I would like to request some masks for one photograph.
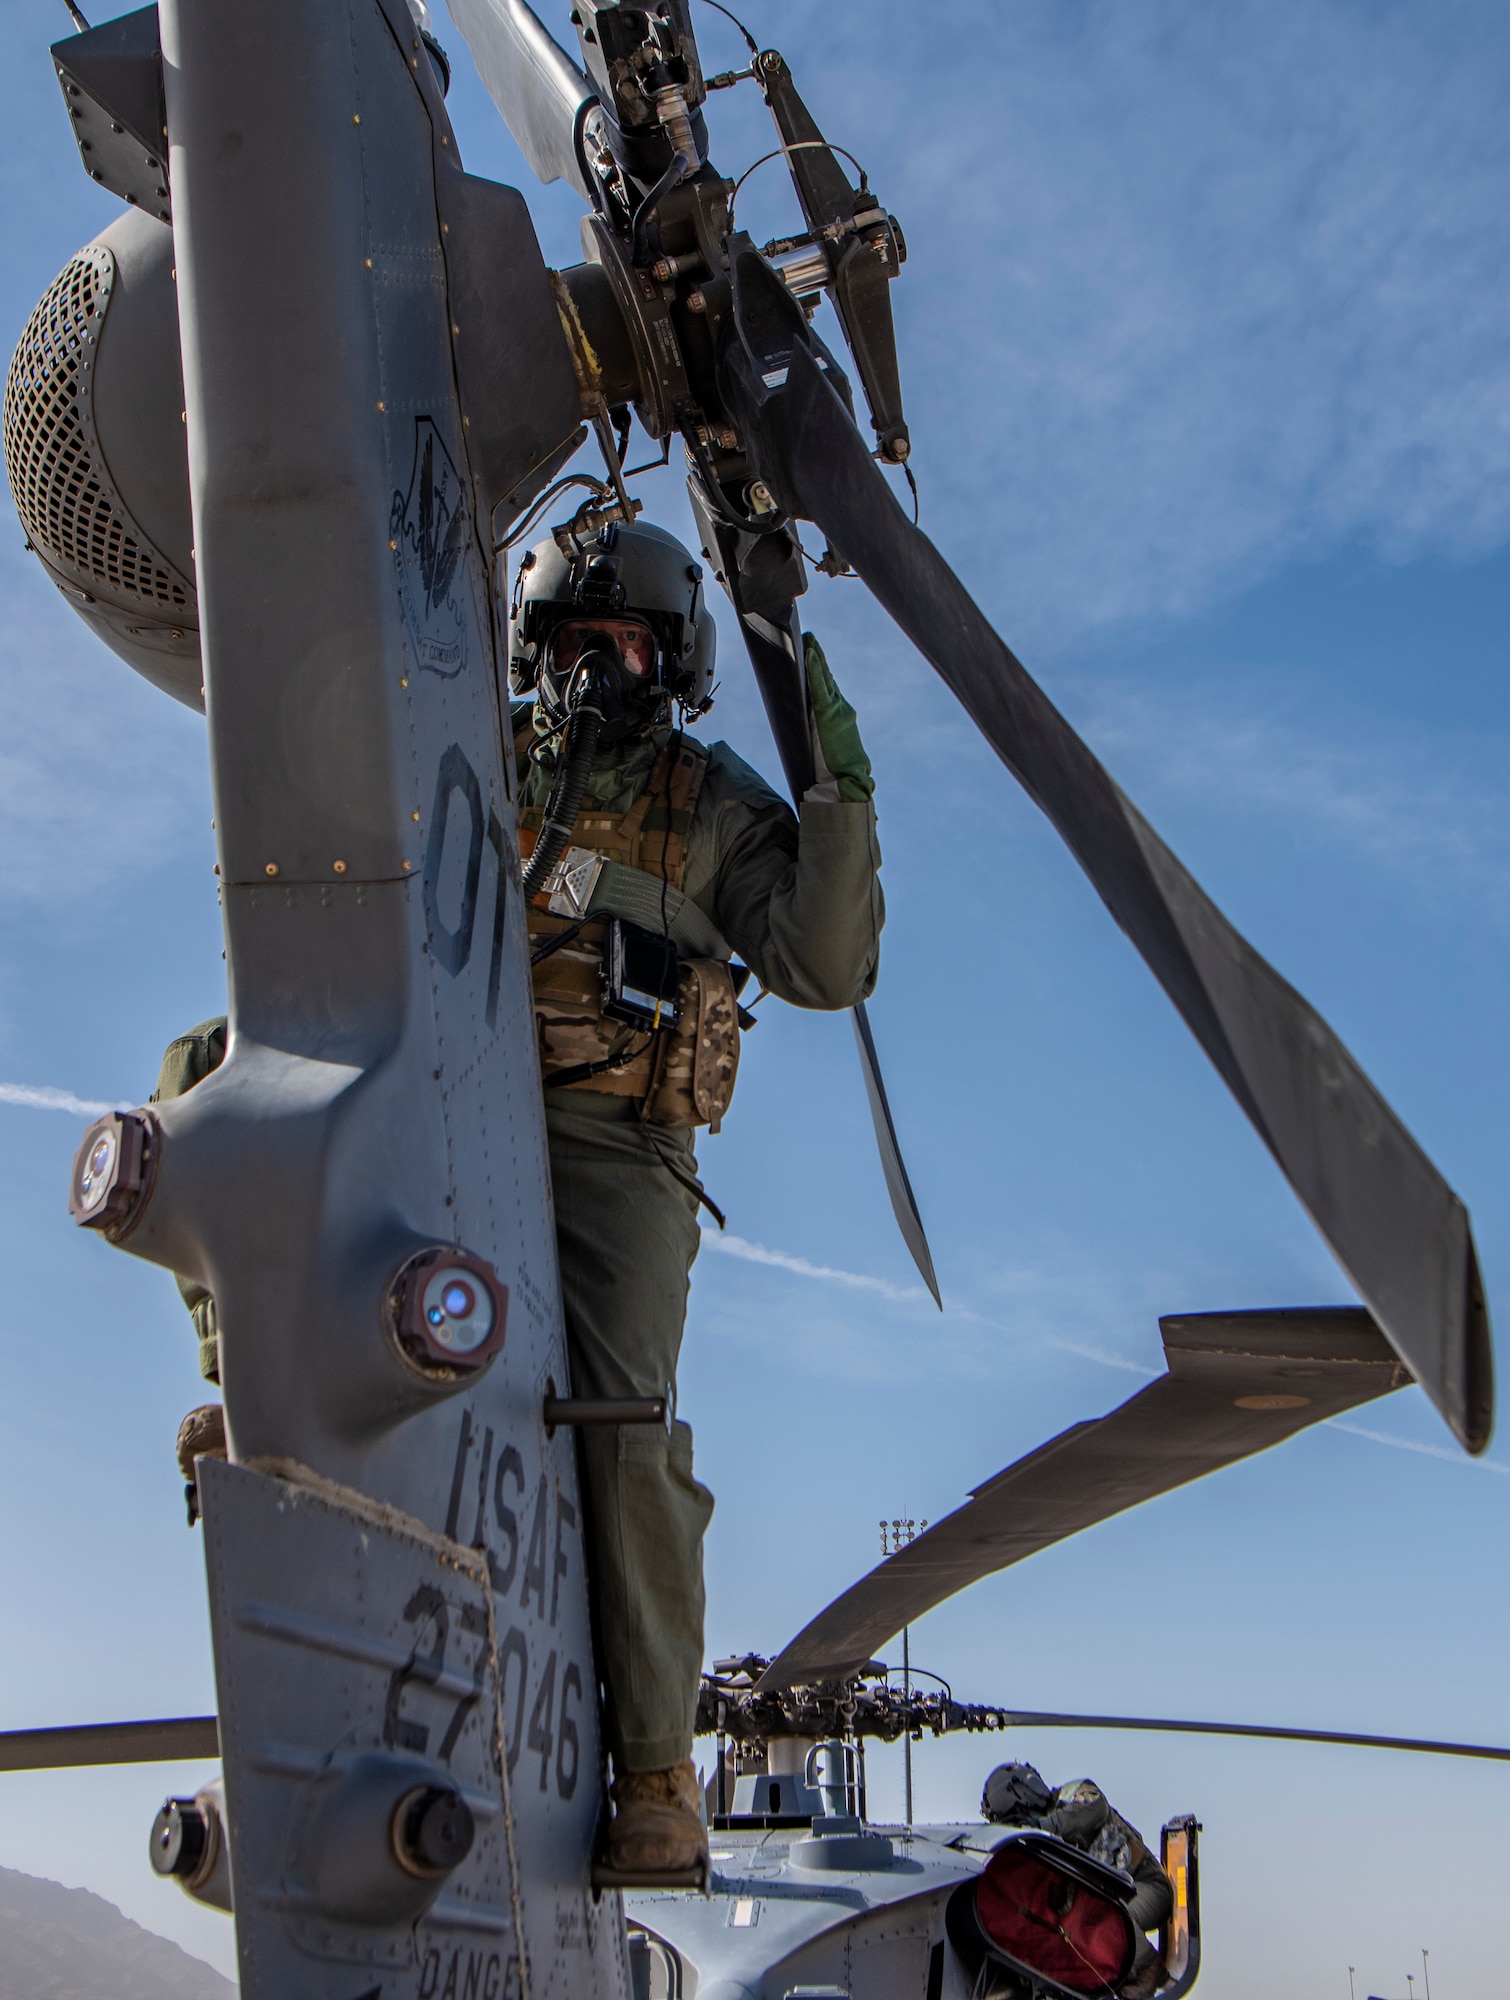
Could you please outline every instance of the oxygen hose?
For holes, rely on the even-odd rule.
[[[560,766],[531,859],[522,879],[525,901],[532,899],[545,885],[567,845],[586,787],[604,718],[601,711],[600,667],[595,666],[581,675],[563,741]]]

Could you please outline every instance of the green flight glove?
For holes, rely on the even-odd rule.
[[[811,696],[818,784],[830,776],[835,783],[840,801],[863,804],[874,796],[875,784],[871,764],[861,742],[855,710],[838,689],[817,637],[810,633],[804,635],[806,673]]]

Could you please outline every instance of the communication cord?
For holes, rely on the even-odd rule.
[[[568,843],[582,801],[603,722],[598,668],[594,666],[582,675],[562,746],[560,765],[534,851],[523,878],[523,894],[527,902],[544,887]]]

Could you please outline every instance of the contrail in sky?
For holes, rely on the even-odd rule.
[[[63,1111],[79,1117],[96,1117],[119,1107],[111,1102],[84,1099],[64,1090],[41,1086],[31,1086],[0,1082],[0,1102],[40,1109]]]
[[[1356,1425],[1340,1419],[1328,1420],[1328,1427],[1380,1444],[1461,1465],[1468,1464],[1477,1469],[1510,1476],[1510,1465],[1482,1459],[1471,1459],[1460,1450],[1410,1439]]]
[[[804,1258],[755,1243],[736,1235],[724,1234],[712,1229],[702,1231],[702,1247],[746,1261],[776,1268],[814,1279],[876,1294],[898,1302],[922,1301],[929,1296],[922,1287],[902,1287],[880,1278],[815,1264]]]
[[[921,1287],[903,1287],[878,1277],[815,1264],[803,1257],[761,1245],[735,1235],[724,1234],[705,1226],[701,1234],[704,1247],[739,1259],[854,1290],[861,1290],[901,1303],[925,1303],[931,1296]],[[1035,1337],[1043,1344],[1143,1378],[1154,1378],[1161,1372],[1097,1347],[1039,1332]],[[954,1303],[949,1310],[953,1319],[1009,1333],[1015,1331],[996,1318]]]
[[[705,1228],[702,1239],[704,1246],[739,1259],[854,1290],[863,1290],[901,1303],[921,1302],[929,1296],[921,1287],[903,1287],[876,1277],[811,1263],[808,1259]],[[1387,1447],[1503,1475],[1510,1475],[1510,1465],[1481,1459],[1473,1460],[1458,1450],[1368,1428],[1333,1418],[1326,1426]],[[1043,1344],[1117,1370],[1153,1380],[1161,1372],[1094,1346],[1039,1332],[1036,1337]],[[997,1320],[972,1308],[955,1305],[949,1309],[953,1318],[1010,1332]]]
[[[702,1247],[745,1261],[902,1303],[920,1303],[929,1296],[922,1287],[902,1287],[882,1278],[817,1264],[805,1258],[709,1228],[702,1231]],[[110,1102],[80,1098],[67,1090],[0,1082],[0,1102],[32,1108],[62,1111],[78,1117],[96,1117],[118,1107]],[[1332,1419],[1328,1427],[1382,1445],[1458,1464],[1473,1463],[1482,1470],[1510,1476],[1510,1466],[1484,1460],[1466,1461],[1459,1451]],[[1043,1343],[1117,1370],[1152,1378],[1159,1372],[1092,1346],[1045,1335]],[[997,1321],[968,1307],[953,1307],[954,1316],[976,1324],[997,1325]]]

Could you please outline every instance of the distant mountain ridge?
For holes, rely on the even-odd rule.
[[[236,2000],[238,1988],[207,1964],[124,1916],[115,1906],[93,1893],[0,1867],[0,2000]]]

